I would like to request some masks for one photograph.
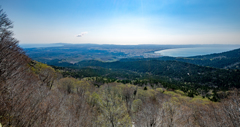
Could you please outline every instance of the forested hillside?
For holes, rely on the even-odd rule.
[[[168,126],[173,127],[177,126],[180,127],[192,126],[203,127],[208,126],[215,127],[224,126],[235,127],[240,126],[239,100],[240,91],[237,89],[230,89],[227,91],[208,91],[215,96],[209,98],[214,101],[214,97],[218,97],[222,96],[222,99],[217,102],[213,102],[199,95],[193,97],[189,97],[181,90],[164,88],[164,83],[155,82],[139,85],[137,85],[145,80],[131,80],[134,82],[124,83],[118,82],[119,78],[110,80],[104,77],[92,76],[95,73],[101,76],[112,71],[118,73],[118,69],[122,70],[121,74],[128,73],[131,75],[136,75],[132,78],[140,78],[145,75],[150,80],[150,76],[156,75],[164,78],[169,77],[173,80],[179,80],[173,78],[179,77],[180,80],[186,80],[189,78],[180,78],[185,75],[190,76],[197,73],[206,74],[212,79],[219,78],[227,81],[226,77],[230,78],[238,78],[238,74],[231,77],[227,76],[240,73],[234,70],[230,71],[211,68],[199,67],[195,65],[173,61],[141,61],[123,62],[107,63],[91,61],[86,61],[75,65],[71,68],[55,67],[51,67],[46,64],[31,60],[18,45],[18,41],[14,38],[11,29],[13,27],[12,23],[2,9],[0,9],[0,126],[7,127],[104,127],[129,127],[133,126],[140,127],[164,127]],[[80,70],[83,74],[87,73],[91,76],[85,76],[76,78],[70,77],[73,72],[79,72]],[[229,79],[234,81],[225,83],[232,85],[237,79]],[[187,74],[176,74],[173,72],[181,72]],[[188,79],[193,82],[198,79]],[[167,73],[174,73],[172,76]]]
[[[206,85],[210,87],[226,89],[234,87],[239,87],[240,78],[239,75],[240,74],[239,70],[232,70],[218,69],[209,67],[205,67],[191,64],[182,62],[174,61],[151,60],[136,60],[132,61],[122,61],[112,62],[90,61],[83,61],[76,64],[60,63],[53,64],[56,65],[65,67],[69,67],[77,69],[85,67],[102,67],[108,69],[114,69],[119,71],[119,74],[122,73],[130,71],[130,72],[144,75],[159,76],[163,76],[179,82],[191,83],[192,84]],[[131,81],[134,78],[130,78]],[[101,72],[98,73],[101,75]],[[125,77],[120,77],[123,78],[127,78]],[[125,71],[120,71],[123,70]]]

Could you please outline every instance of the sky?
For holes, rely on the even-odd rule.
[[[82,43],[131,45],[142,44],[240,44],[240,0],[1,0],[0,3],[1,8],[5,11],[8,16],[13,22],[14,26],[13,30],[15,38],[19,40],[21,44],[36,44],[59,43],[67,43],[82,44]]]

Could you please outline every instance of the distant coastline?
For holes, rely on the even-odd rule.
[[[203,55],[218,53],[220,53],[236,49],[240,48],[240,45],[221,45],[223,46],[218,46],[202,47],[185,48],[179,48],[167,49],[153,52],[156,54],[159,54],[163,56],[180,57],[187,57]]]
[[[59,44],[58,43],[54,44],[20,44],[18,45],[22,48],[40,48],[53,47],[58,47],[63,46],[63,44]]]

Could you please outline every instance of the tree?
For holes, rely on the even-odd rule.
[[[75,83],[76,81],[76,79],[72,78],[63,78],[59,80],[59,84],[60,86],[59,87],[61,88],[69,94],[73,92]]]
[[[11,32],[10,28],[13,28],[12,22],[8,19],[6,14],[4,13],[2,9],[0,9],[0,52],[1,50],[0,59],[0,81],[1,83],[17,75],[27,69],[29,69],[26,67],[26,63],[28,63],[30,59],[25,55],[23,51],[18,45],[18,41],[14,38],[12,37],[13,35],[12,30]]]
[[[107,84],[102,87],[101,100],[100,106],[101,108],[101,113],[98,119],[101,121],[99,124],[102,123],[104,127],[105,126],[117,127],[122,126],[130,126],[131,124],[131,119],[129,115],[128,116],[127,107],[122,103],[124,103],[122,99],[119,95],[118,90],[117,88],[108,84]]]
[[[122,90],[122,94],[121,92],[123,99],[123,101],[124,99],[126,104],[127,110],[129,115],[132,116],[131,110],[133,101],[135,99],[136,95],[136,93],[134,96],[134,91],[137,91],[137,86],[135,89],[133,86],[129,85],[130,86],[126,85]]]
[[[146,87],[144,87],[144,90],[148,90],[148,88]]]
[[[22,99],[17,96],[22,93],[20,93],[15,89],[17,88],[21,88],[22,84],[27,82],[29,83],[33,81],[34,77],[28,73],[28,69],[27,63],[28,63],[30,59],[25,55],[23,51],[18,45],[18,41],[14,38],[13,37],[13,32],[9,29],[13,28],[13,26],[12,22],[8,18],[6,12],[5,14],[1,8],[0,11],[0,108],[0,116],[2,116],[2,118],[8,119],[8,126],[12,125],[12,120],[10,116],[12,115],[14,110],[17,110],[14,104],[18,102],[13,101],[17,98],[21,100]],[[30,77],[33,79],[28,79]]]
[[[53,68],[45,64],[35,61],[31,61],[30,66],[32,66],[31,70],[36,74],[37,74],[39,78],[42,82],[42,84],[43,84],[49,87],[50,89],[50,91],[53,86],[54,80],[62,76],[58,75],[58,74]]]

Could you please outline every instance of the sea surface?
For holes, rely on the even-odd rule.
[[[240,45],[212,45],[210,46],[193,47],[191,48],[181,48],[169,49],[157,51],[153,52],[156,53],[161,54],[163,56],[181,57],[188,57],[200,55],[204,55],[216,53],[220,53],[236,49],[240,48]]]

